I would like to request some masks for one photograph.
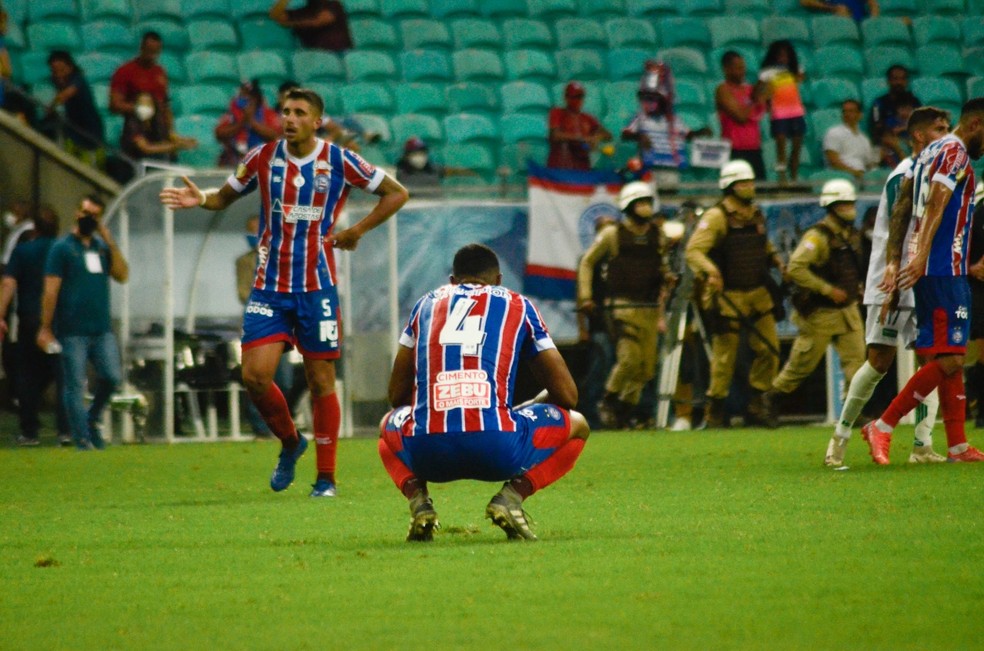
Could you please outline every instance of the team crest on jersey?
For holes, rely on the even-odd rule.
[[[330,180],[328,174],[317,174],[314,178],[314,188],[315,192],[320,193],[327,193],[329,186],[329,182]]]
[[[964,336],[961,327],[954,327],[952,331],[951,339],[954,344],[962,344]]]

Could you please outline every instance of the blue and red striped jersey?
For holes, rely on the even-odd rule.
[[[318,290],[335,283],[335,267],[330,237],[337,218],[344,206],[351,185],[373,193],[386,174],[353,152],[318,138],[314,152],[300,160],[288,154],[286,141],[281,139],[257,147],[250,151],[227,182],[235,190],[241,194],[249,193],[259,186],[261,195],[258,266],[254,287],[263,290],[282,292],[304,292]]]
[[[974,208],[975,176],[966,147],[956,135],[948,134],[927,146],[916,160],[910,173],[913,179],[913,212],[916,222],[913,234],[909,241],[909,256],[913,255],[916,249],[918,233],[923,225],[931,184],[939,183],[950,189],[953,193],[943,212],[942,218],[933,239],[925,273],[928,276],[959,276],[967,274],[967,256],[970,234],[971,220]]]
[[[415,304],[399,343],[414,350],[416,370],[412,407],[416,434],[487,431],[516,431],[517,427],[511,411],[518,363],[555,346],[538,310],[525,296],[500,286],[460,284],[444,286],[425,295]]]

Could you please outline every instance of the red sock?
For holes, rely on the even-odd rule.
[[[964,381],[962,369],[945,378],[939,387],[940,412],[942,412],[948,447],[952,447],[967,442],[965,433],[966,403]]]
[[[548,486],[569,472],[574,466],[578,457],[582,451],[586,442],[583,438],[572,438],[557,449],[552,455],[529,471],[524,476],[529,480],[533,487],[533,493]]]
[[[288,405],[284,396],[279,388],[275,383],[271,383],[265,394],[259,397],[249,396],[260,413],[263,419],[277,437],[288,447],[296,444],[298,440],[295,426],[291,417]]]
[[[312,396],[313,425],[316,448],[316,455],[318,479],[326,479],[334,483],[334,475],[336,467],[337,447],[341,417],[339,401],[336,392],[323,396]]]
[[[406,495],[406,489],[416,478],[413,473],[397,456],[384,437],[380,437],[378,444],[378,452],[385,468],[395,484],[409,499],[413,493]]]
[[[895,427],[901,419],[935,389],[941,386],[945,377],[943,371],[938,362],[934,360],[923,366],[914,374],[885,411],[881,417],[882,421],[891,427]],[[940,400],[942,409],[943,400],[942,394]]]

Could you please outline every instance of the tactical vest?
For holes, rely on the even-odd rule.
[[[821,222],[812,227],[825,236],[828,242],[829,254],[827,262],[821,266],[811,265],[811,271],[832,285],[846,292],[849,302],[839,305],[828,297],[815,292],[804,290],[796,292],[804,295],[794,302],[798,311],[805,316],[820,307],[844,307],[860,299],[861,295],[862,271],[860,261],[860,239],[852,228],[847,238],[836,235],[829,226]]]
[[[715,206],[724,213],[727,223],[727,234],[710,253],[710,258],[714,261],[721,273],[725,289],[734,290],[748,290],[763,286],[768,272],[769,256],[767,252],[767,239],[764,215],[758,208],[750,220],[740,219],[737,212],[731,211],[722,202]]]
[[[645,234],[639,235],[633,234],[622,224],[617,225],[618,254],[608,262],[608,295],[614,297],[642,303],[655,303],[658,299],[662,281],[662,258],[660,230],[653,224]]]

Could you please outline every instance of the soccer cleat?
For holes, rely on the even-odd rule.
[[[980,462],[984,461],[984,453],[969,445],[966,450],[958,454],[948,453],[947,462]]]
[[[102,435],[101,427],[95,423],[91,422],[88,425],[89,438],[93,447],[98,450],[104,450],[106,446],[106,442]]]
[[[312,485],[312,490],[309,495],[311,497],[336,497],[336,485],[325,479],[318,479],[315,484]]]
[[[864,440],[868,442],[870,453],[875,463],[879,465],[889,465],[889,451],[891,440],[891,433],[885,432],[877,428],[876,421],[872,421],[864,425],[861,429]]]
[[[71,434],[58,434],[58,441],[61,446],[65,447],[73,445],[73,440]]]
[[[429,497],[422,490],[418,490],[410,500],[409,505],[412,518],[406,540],[410,542],[429,542],[433,540],[433,531],[440,527],[437,514]]]
[[[829,441],[824,463],[829,467],[839,467],[843,466],[844,456],[849,439],[833,435]]]
[[[681,431],[689,431],[691,428],[691,422],[689,418],[683,417],[677,417],[670,428],[670,431],[680,432]]]
[[[537,536],[532,532],[527,521],[528,517],[522,507],[522,498],[508,482],[503,487],[492,499],[486,509],[486,517],[491,519],[494,524],[502,529],[510,540],[523,540],[534,541],[538,540]]]
[[[308,446],[308,442],[304,436],[298,434],[298,445],[292,450],[282,449],[280,453],[278,463],[270,479],[270,488],[276,492],[282,491],[289,487],[294,479],[296,462],[304,453]]]
[[[32,437],[21,435],[16,438],[17,445],[21,447],[30,447],[37,446],[41,443],[37,437]]]
[[[918,447],[914,447],[908,459],[908,463],[941,463],[947,461],[947,457],[937,453],[928,445],[923,445]]]

